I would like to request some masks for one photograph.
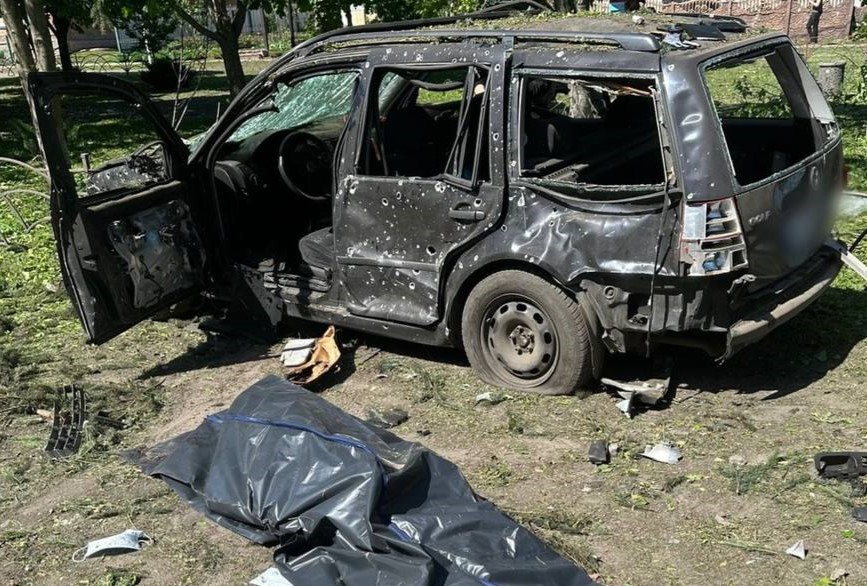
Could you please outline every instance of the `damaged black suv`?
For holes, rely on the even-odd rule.
[[[840,134],[831,111],[801,57],[783,34],[749,35],[736,20],[669,16],[667,32],[657,34],[654,21],[637,26],[627,17],[536,19],[529,28],[496,28],[497,11],[479,14],[469,27],[457,19],[369,26],[337,31],[309,40],[256,76],[195,147],[183,142],[153,104],[133,87],[115,78],[90,74],[33,74],[30,79],[52,181],[52,210],[63,277],[90,340],[99,343],[192,294],[228,300],[275,323],[287,315],[426,344],[463,347],[480,376],[492,384],[545,393],[568,393],[597,376],[605,352],[647,352],[657,344],[686,344],[724,359],[801,311],[833,281],[842,263],[828,239],[843,172]],[[96,165],[85,156],[86,177],[77,181],[70,168],[88,148],[86,123],[75,136],[64,135],[54,116],[71,116],[81,102],[104,104],[108,117],[137,116],[149,122],[153,139],[125,158]],[[765,102],[751,103],[738,89],[739,79],[762,79]]]

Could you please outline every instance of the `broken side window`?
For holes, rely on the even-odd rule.
[[[151,119],[143,114],[138,105],[122,97],[102,92],[81,92],[58,96],[55,109],[62,113],[61,124],[68,164],[76,179],[78,196],[91,196],[114,192],[130,191],[166,182],[169,178],[171,163],[167,149],[161,139],[161,134]]]
[[[484,181],[489,178],[487,150],[487,70],[478,67],[462,66],[436,70],[426,69],[381,69],[374,74],[370,93],[371,97],[357,171],[361,175],[429,178],[448,175],[470,182]]]
[[[521,82],[520,118],[520,174],[568,195],[578,195],[589,190],[605,192],[605,186],[617,186],[618,190],[653,191],[660,189],[665,179],[663,160],[653,94],[653,83],[651,79],[575,78],[524,75]]]
[[[704,68],[704,78],[712,102],[717,114],[738,184],[745,185],[760,181],[796,164],[818,151],[836,132],[830,111],[815,83],[790,45],[783,45],[755,54],[725,60]]]

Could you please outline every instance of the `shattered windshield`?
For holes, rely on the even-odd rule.
[[[307,77],[291,84],[277,83],[277,89],[272,97],[275,110],[261,114],[244,122],[233,134],[229,140],[233,142],[239,142],[259,132],[266,130],[270,131],[292,129],[313,121],[339,117],[348,113],[357,83],[358,75],[354,70]]]

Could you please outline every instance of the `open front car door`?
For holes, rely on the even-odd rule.
[[[116,78],[95,74],[33,73],[28,80],[51,182],[51,214],[63,279],[90,342],[101,343],[176,302],[199,293],[206,281],[207,256],[200,223],[202,190],[190,177],[187,165],[188,149],[152,102],[132,86]]]

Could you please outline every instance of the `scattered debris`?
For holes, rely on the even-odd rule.
[[[287,341],[281,353],[280,358],[282,364],[287,367],[297,367],[303,365],[310,359],[316,339],[314,338],[306,338],[302,339],[291,339]]]
[[[840,257],[844,264],[845,264],[864,280],[867,281],[867,265],[857,258],[850,248],[848,248],[840,242],[834,239],[830,239],[826,241],[826,245],[836,250],[840,253]],[[853,249],[855,244],[853,243]]]
[[[283,576],[276,567],[270,567],[262,573],[254,578],[248,583],[252,586],[292,586],[292,583]]]
[[[334,326],[329,326],[322,337],[316,339],[307,361],[299,365],[288,368],[286,377],[291,381],[301,385],[311,383],[333,368],[338,361],[341,354],[336,342]]]
[[[504,393],[488,391],[476,395],[475,400],[475,405],[477,406],[482,403],[493,406],[502,402],[509,398]]]
[[[832,583],[836,583],[842,580],[848,576],[849,572],[844,569],[838,569],[831,573],[829,577]]]
[[[682,453],[672,442],[661,442],[653,446],[646,446],[645,451],[639,454],[639,455],[658,462],[670,464],[677,464],[682,458]]]
[[[152,543],[152,539],[142,531],[134,529],[128,529],[121,533],[92,541],[87,543],[87,545],[75,551],[71,559],[75,562],[81,562],[88,558],[118,555],[138,551],[145,545]]]
[[[487,501],[476,496],[455,465],[427,449],[376,428],[352,416],[317,395],[276,376],[270,376],[238,395],[227,410],[209,416],[198,428],[153,448],[137,461],[147,473],[163,480],[185,501],[217,523],[254,542],[274,547],[274,565],[292,583],[366,586],[372,582],[392,584],[475,584],[482,575],[487,583],[527,586],[541,584],[589,586],[593,583],[585,571],[561,555]],[[511,555],[503,556],[503,544],[507,544]],[[287,458],[287,445],[293,457]]]
[[[610,459],[611,458],[612,458],[618,453],[619,449],[619,444],[615,443],[610,443],[608,449]]]
[[[671,377],[670,370],[666,367],[666,377],[659,379],[649,379],[637,382],[631,381],[621,381],[610,378],[604,378],[600,379],[601,384],[614,390],[623,400],[617,403],[618,409],[631,418],[634,414],[635,408],[638,404],[646,406],[657,406],[671,392]]]
[[[715,517],[715,521],[719,524],[723,526],[730,526],[731,522],[725,514],[717,514]]]
[[[645,18],[639,15],[633,15],[631,19],[633,24],[639,26],[645,24]]]
[[[52,424],[48,440],[44,449],[54,458],[61,458],[70,456],[77,452],[80,447],[86,418],[86,409],[84,392],[75,385],[67,385],[57,391],[53,409]],[[64,410],[63,406],[67,402],[69,406],[69,411]]]
[[[590,444],[588,452],[588,458],[589,462],[595,465],[607,464],[610,460],[610,448],[606,440],[596,440]]]
[[[814,455],[814,463],[820,478],[843,480],[856,480],[861,476],[867,474],[867,452],[827,452]]]
[[[804,560],[807,554],[807,550],[803,540],[800,540],[787,549],[785,553],[794,557]]]
[[[409,419],[409,415],[405,410],[398,408],[379,409],[375,408],[370,408],[367,412],[367,422],[386,429],[392,428],[400,425]]]
[[[847,482],[852,486],[853,494],[864,495],[867,491],[867,487],[859,478],[867,473],[867,452],[824,452],[814,455],[814,464],[820,478],[837,480]],[[867,507],[857,507],[852,510],[852,516],[857,520],[867,522]]]
[[[127,424],[124,420],[119,420],[110,416],[108,412],[104,410],[99,410],[93,419],[94,422],[102,426],[109,427],[120,430],[127,428]]]

